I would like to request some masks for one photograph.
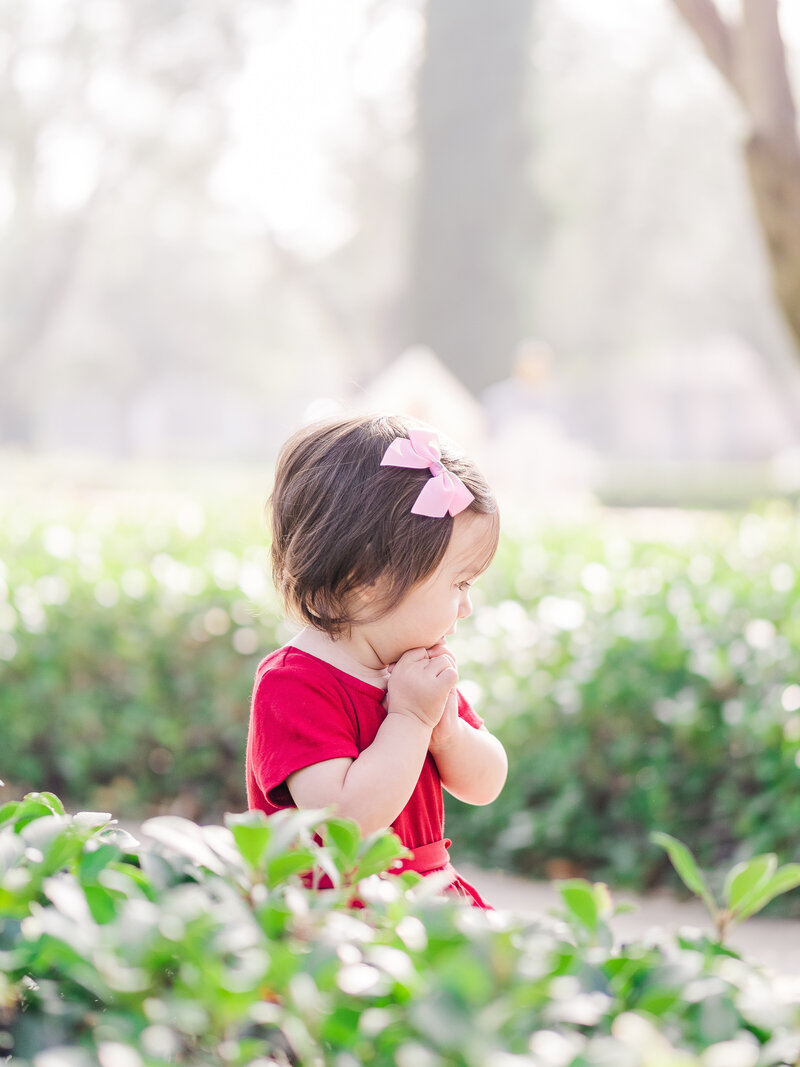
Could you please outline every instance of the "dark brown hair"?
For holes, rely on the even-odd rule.
[[[295,433],[284,445],[278,458],[274,488],[270,498],[272,525],[272,561],[274,582],[289,612],[336,637],[354,621],[351,615],[353,594],[381,580],[383,596],[376,608],[378,617],[439,566],[449,544],[454,519],[448,514],[441,518],[413,515],[411,509],[431,471],[380,466],[386,447],[397,437],[404,437],[419,424],[392,415],[342,418],[310,425]],[[451,452],[442,441],[442,463],[462,480],[475,497],[466,512],[495,516],[494,536],[485,566],[493,558],[499,532],[498,506],[485,479],[470,461]]]

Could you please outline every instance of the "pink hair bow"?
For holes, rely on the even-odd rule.
[[[419,469],[429,468],[433,477],[424,485],[411,510],[413,514],[435,517],[442,517],[447,513],[454,516],[465,510],[474,499],[473,495],[460,479],[441,464],[441,451],[437,436],[433,431],[409,430],[409,438],[396,438],[388,447],[381,461],[381,465]]]

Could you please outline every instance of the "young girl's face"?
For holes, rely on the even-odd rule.
[[[417,648],[430,648],[444,640],[446,636],[455,632],[458,620],[471,615],[470,587],[485,567],[493,546],[495,533],[493,517],[465,512],[455,518],[451,538],[442,561],[432,575],[411,589],[401,601],[376,621],[356,624],[362,638],[366,638],[384,665],[396,662],[404,652]]]

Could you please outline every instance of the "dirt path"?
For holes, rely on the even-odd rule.
[[[776,919],[755,917],[732,930],[727,940],[729,945],[744,956],[777,974],[790,976],[800,1000],[800,920]],[[610,924],[619,940],[638,938],[647,930],[657,926],[671,932],[682,926],[689,926],[712,932],[712,926],[706,910],[698,900],[681,901],[666,891],[640,897],[624,891],[611,892],[616,903],[629,902],[635,905],[636,911],[615,917]],[[533,882],[503,872],[483,870],[468,864],[458,863],[458,870],[476,886],[484,897],[496,907],[509,910],[527,917],[546,915],[554,908],[561,910],[559,896],[551,883]]]

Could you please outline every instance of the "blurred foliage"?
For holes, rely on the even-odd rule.
[[[665,857],[647,839],[651,829],[667,831],[689,843],[705,867],[769,850],[794,860],[800,853],[800,685],[800,603],[795,559],[799,520],[787,504],[775,503],[761,512],[738,517],[662,512],[643,518],[609,513],[593,525],[506,535],[495,563],[483,582],[483,602],[456,644],[462,677],[479,683],[471,695],[512,756],[509,779],[499,800],[488,808],[467,810],[452,802],[447,832],[468,844],[481,859],[530,871],[576,868],[615,882],[645,887],[660,882],[667,868]]]
[[[25,788],[43,784],[93,807],[114,807],[132,817],[164,810],[195,816],[244,807],[243,757],[253,674],[261,653],[275,644],[279,616],[270,594],[267,551],[254,529],[251,544],[236,526],[242,510],[226,515],[224,503],[212,512],[188,497],[103,494],[101,502],[89,497],[53,522],[42,507],[20,504],[0,518],[0,594],[0,646],[0,713],[4,745],[0,776]]]
[[[527,923],[506,914],[481,912],[430,893],[430,882],[415,875],[381,876],[403,849],[394,835],[380,833],[361,841],[355,824],[311,812],[227,816],[227,826],[201,826],[170,815],[145,823],[141,845],[101,813],[66,814],[55,795],[38,793],[0,807],[0,1045],[12,1064],[153,1067],[174,1063],[260,1067],[375,1064],[475,1067],[512,1062],[537,1067],[710,1067],[735,1063],[773,1067],[794,1064],[800,1052],[800,1010],[773,980],[699,933],[613,946],[606,921],[611,905],[605,887],[572,881],[562,886],[563,917]],[[297,874],[307,864],[336,876],[337,889],[321,891],[303,888]],[[354,892],[364,906],[352,908]]]
[[[510,777],[499,799],[485,808],[471,808],[448,797],[448,834],[455,840],[454,854],[541,876],[587,874],[613,883],[643,888],[674,879],[667,858],[648,836],[656,829],[684,840],[708,871],[770,851],[783,862],[800,859],[800,602],[795,555],[799,520],[787,505],[741,516],[603,512],[570,528],[508,526],[496,560],[475,591],[475,612],[452,640],[465,692],[510,753]],[[205,819],[245,807],[243,762],[252,679],[260,657],[290,638],[271,590],[262,521],[231,501],[211,508],[191,498],[130,496],[83,498],[73,512],[20,503],[0,516],[0,717],[4,746],[0,772],[12,791],[49,787],[85,805],[122,812],[126,819],[167,812]]]

